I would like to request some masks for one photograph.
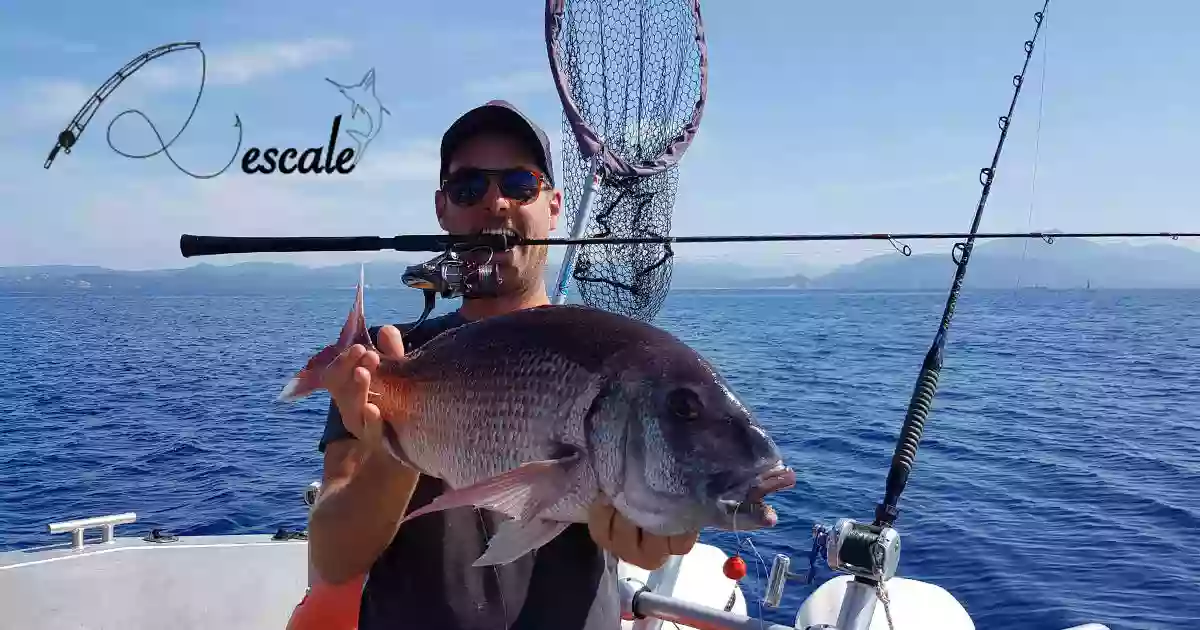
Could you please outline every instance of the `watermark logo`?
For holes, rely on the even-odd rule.
[[[391,112],[385,107],[376,94],[375,85],[376,74],[375,69],[371,67],[357,84],[344,85],[328,78],[324,79],[334,86],[351,103],[351,118],[365,123],[366,128],[347,129],[346,134],[352,138],[357,145],[355,163],[365,154],[367,147],[379,134],[383,126],[383,118],[385,114],[390,116]],[[357,118],[361,112],[363,118]]]
[[[107,137],[109,147],[124,158],[147,159],[162,153],[178,169],[186,175],[199,179],[213,178],[228,170],[241,152],[241,170],[247,174],[299,173],[306,174],[347,174],[353,171],[371,143],[381,132],[385,115],[391,114],[376,95],[376,69],[369,69],[356,84],[343,84],[325,77],[350,103],[350,122],[344,132],[356,146],[337,151],[337,141],[344,121],[341,114],[334,117],[328,145],[304,149],[271,147],[264,150],[253,146],[242,153],[243,132],[240,116],[235,113],[234,126],[237,130],[237,143],[228,162],[217,171],[205,174],[194,173],[180,165],[170,153],[170,148],[186,129],[199,105],[206,81],[207,57],[199,42],[178,42],[159,46],[143,52],[114,73],[96,90],[59,135],[43,166],[49,169],[60,151],[69,154],[102,104],[123,82],[153,60],[175,52],[195,50],[201,54],[202,65],[199,89],[189,114],[179,130],[167,141],[152,122],[141,110],[131,109],[121,112],[109,122]],[[116,148],[112,141],[112,127],[122,116],[136,115],[147,123],[161,147],[145,154],[128,153]]]
[[[324,79],[336,87],[351,104],[351,119],[365,123],[365,128],[350,128],[344,132],[355,142],[356,148],[344,147],[334,160],[338,135],[343,122],[343,115],[337,115],[333,120],[328,146],[307,148],[302,152],[295,148],[280,149],[273,147],[263,150],[253,147],[247,150],[242,159],[242,171],[248,174],[296,173],[307,174],[347,174],[353,171],[369,145],[378,135],[382,128],[383,116],[391,114],[375,94],[375,71],[372,67],[357,84],[344,85],[328,78]]]
[[[56,143],[44,163],[44,168],[49,169],[60,151],[69,154],[102,104],[123,82],[150,62],[169,54],[189,50],[196,50],[201,56],[202,64],[200,85],[189,115],[179,130],[169,141],[165,141],[152,121],[139,109],[131,109],[121,112],[110,121],[106,136],[109,147],[121,156],[136,159],[146,159],[162,153],[182,172],[197,179],[215,178],[231,166],[241,147],[243,132],[240,117],[235,113],[234,126],[237,130],[237,145],[229,161],[220,170],[206,174],[193,173],[177,163],[168,150],[188,126],[199,104],[206,81],[207,57],[199,42],[175,42],[150,49],[135,57],[111,75],[88,99],[56,139]],[[112,126],[125,115],[137,115],[145,121],[159,142],[160,148],[145,154],[130,154],[117,149],[112,143]]]
[[[289,174],[297,172],[304,174],[331,174],[335,173],[349,174],[355,167],[357,162],[346,165],[355,155],[355,149],[347,147],[338,154],[335,165],[333,162],[337,137],[341,122],[342,116],[338,115],[333,120],[328,147],[313,147],[305,149],[302,154],[298,148],[284,148],[281,152],[279,148],[271,147],[264,150],[252,147],[245,152],[242,161],[242,171],[247,174]]]

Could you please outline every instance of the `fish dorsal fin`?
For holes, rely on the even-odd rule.
[[[364,298],[365,276],[365,264],[360,264],[360,276],[356,290],[355,301],[339,335],[337,346],[340,352],[357,342],[363,344],[370,349],[374,349],[374,345],[370,338],[365,320]]]
[[[353,344],[358,343],[364,344],[368,349],[375,349],[366,325],[364,309],[365,265],[360,264],[360,276],[356,290],[355,301],[347,316],[336,342],[324,348],[310,358],[306,364],[284,387],[277,398],[282,401],[294,401],[302,398],[321,388],[322,375],[326,368],[343,352]]]

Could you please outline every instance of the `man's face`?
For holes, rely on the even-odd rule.
[[[536,198],[527,203],[504,197],[500,192],[498,182],[493,180],[484,196],[472,205],[456,205],[443,190],[435,192],[435,202],[439,223],[449,234],[474,234],[486,229],[507,228],[515,231],[525,239],[546,239],[555,228],[561,207],[562,194],[559,190],[542,189]],[[536,159],[520,142],[506,135],[480,134],[464,142],[453,155],[448,166],[448,174],[463,168],[498,169],[523,168],[540,172]],[[546,262],[547,246],[519,246],[510,251],[493,254],[491,260],[498,265],[503,283],[502,291],[526,290],[535,285],[541,278]],[[474,261],[482,263],[488,259],[488,251],[479,251],[469,255]]]

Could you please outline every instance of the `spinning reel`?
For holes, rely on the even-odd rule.
[[[493,297],[498,295],[502,282],[498,265],[492,262],[476,263],[466,260],[454,245],[448,247],[444,253],[428,261],[408,267],[402,276],[402,280],[407,286],[420,289],[424,292],[424,310],[412,327],[415,328],[423,323],[435,307],[437,297],[448,299],[459,297]]]

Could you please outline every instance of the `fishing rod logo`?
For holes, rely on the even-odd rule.
[[[355,147],[345,147],[337,152],[337,139],[343,123],[343,115],[339,114],[333,118],[328,145],[302,149],[269,147],[265,149],[250,147],[242,153],[243,127],[240,115],[235,113],[233,126],[237,131],[237,142],[231,156],[224,166],[214,172],[203,174],[194,173],[180,165],[170,153],[170,149],[191,122],[203,93],[207,77],[207,57],[199,42],[177,42],[156,47],[143,52],[116,71],[89,98],[59,135],[44,164],[44,169],[49,169],[60,151],[69,154],[104,101],[127,79],[151,61],[175,52],[194,50],[201,55],[201,74],[198,92],[187,117],[173,137],[165,141],[156,126],[144,112],[134,108],[119,113],[109,123],[106,136],[109,147],[118,154],[131,159],[147,159],[161,153],[181,172],[196,179],[209,179],[225,173],[241,153],[241,170],[247,174],[349,174],[356,168],[369,145],[382,131],[384,115],[392,114],[376,95],[376,74],[374,68],[369,69],[356,84],[344,84],[325,77],[351,105],[350,119],[362,124],[343,131],[354,143]],[[113,145],[112,126],[125,115],[138,115],[150,128],[160,145],[158,149],[142,154],[127,153]]]

